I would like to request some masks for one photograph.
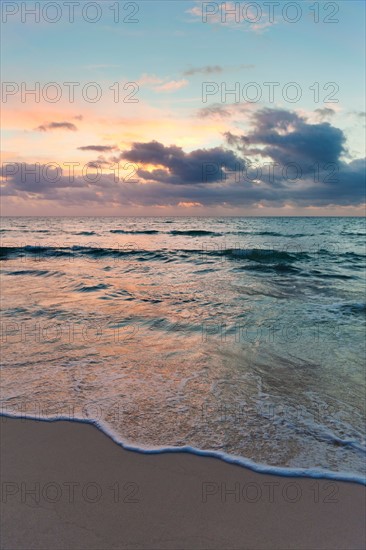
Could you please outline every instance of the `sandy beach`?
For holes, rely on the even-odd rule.
[[[2,529],[1,550],[25,549],[79,550],[84,549],[259,549],[363,549],[366,544],[365,521],[365,487],[359,484],[307,478],[290,478],[259,474],[242,467],[228,464],[218,459],[201,457],[184,453],[149,455],[124,450],[93,425],[68,421],[46,422],[2,417],[1,422]]]

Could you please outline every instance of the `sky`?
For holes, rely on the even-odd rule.
[[[364,65],[365,37],[365,2],[356,0],[333,2],[208,2],[185,0],[145,0],[135,2],[106,0],[98,2],[2,2],[1,74],[2,78],[2,121],[1,157],[2,215],[163,215],[202,216],[227,215],[365,215],[365,76]]]

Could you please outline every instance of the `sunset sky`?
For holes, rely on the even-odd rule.
[[[264,2],[256,2],[263,14],[246,9],[247,20],[236,21],[230,14],[224,22],[218,6],[211,2],[206,23],[201,17],[208,4],[196,1],[173,1],[111,2],[99,2],[100,13],[92,6],[83,14],[84,1],[74,8],[74,22],[69,22],[68,8],[60,1],[59,21],[50,22],[58,14],[52,8],[36,22],[34,16],[21,13],[21,3],[3,1],[2,52],[2,168],[3,215],[364,215],[365,80],[363,67],[365,2],[320,3],[318,24],[314,22],[313,2],[297,2],[303,11],[298,22],[287,22],[281,10],[283,3],[275,9],[273,23]],[[23,91],[40,88],[39,98]],[[271,99],[268,82],[277,82]],[[282,89],[290,82],[297,85],[287,88],[287,98]],[[338,13],[329,8],[329,4],[340,7]],[[289,8],[287,20],[297,14]],[[101,16],[94,24],[84,18],[91,18]],[[291,101],[300,89],[299,101]],[[74,85],[74,101],[71,96],[71,81]],[[70,163],[75,163],[72,178]],[[97,91],[102,97],[93,101]],[[237,95],[228,92],[236,87]]]

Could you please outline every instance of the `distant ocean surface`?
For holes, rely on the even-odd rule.
[[[362,475],[366,474],[365,407],[365,219],[355,218],[39,218],[3,218],[1,231],[2,345],[1,395],[3,412],[42,418],[66,417],[94,420],[121,441],[147,448],[188,445],[197,449],[215,451],[272,466],[324,470]]]

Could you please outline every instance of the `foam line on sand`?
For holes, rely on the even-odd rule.
[[[123,441],[119,436],[104,423],[91,419],[84,419],[64,417],[59,415],[56,417],[35,417],[28,415],[0,414],[0,417],[28,419],[36,421],[49,422],[55,422],[64,421],[89,424],[93,425],[104,433],[125,450],[145,454],[187,453],[207,457],[216,458],[228,463],[244,467],[259,473],[289,477],[307,477],[315,479],[327,479],[337,481],[349,481],[366,485],[366,477],[352,472],[339,472],[316,468],[299,468],[274,466],[256,462],[246,458],[228,454],[222,451],[205,450],[189,446],[162,446],[156,447],[140,446]]]

